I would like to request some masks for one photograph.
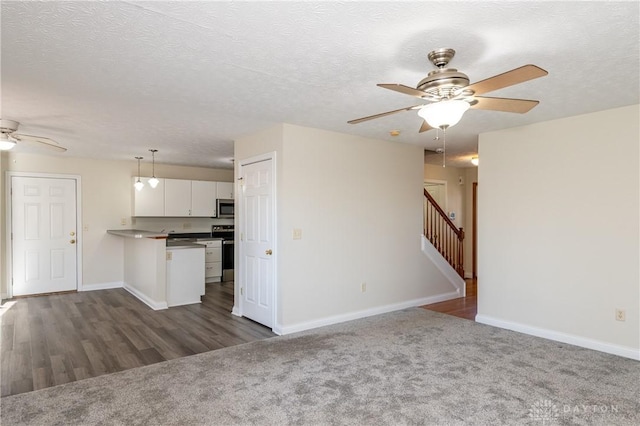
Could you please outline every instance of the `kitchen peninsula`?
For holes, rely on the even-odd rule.
[[[190,303],[200,303],[200,297],[204,292],[204,246],[196,244],[172,244],[167,247],[167,238],[169,234],[139,230],[107,230],[108,234],[123,237],[124,251],[124,288],[150,307],[155,310],[165,309],[171,306]],[[177,270],[173,260],[183,262],[186,258],[182,250],[190,252],[191,270],[190,276],[182,276],[179,283],[168,279],[168,275]],[[174,256],[176,249],[181,251],[180,255]],[[193,267],[196,264],[201,264],[202,268]],[[177,284],[181,288],[174,288]],[[201,290],[199,284],[201,280]]]

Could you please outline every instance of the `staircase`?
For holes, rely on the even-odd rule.
[[[463,249],[464,233],[463,228],[457,228],[425,188],[424,193],[424,233],[425,237],[459,275],[464,279],[463,260]]]

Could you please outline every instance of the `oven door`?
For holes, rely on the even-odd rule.
[[[223,240],[222,247],[222,257],[223,281],[234,281],[234,240]]]

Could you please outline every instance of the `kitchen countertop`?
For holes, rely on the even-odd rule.
[[[142,238],[161,239],[165,239],[169,236],[167,233],[130,229],[123,229],[119,230],[107,230],[107,233],[127,238]]]
[[[196,242],[184,241],[170,241],[168,240],[166,244],[167,249],[183,249],[200,248],[204,249],[206,245],[195,243]]]

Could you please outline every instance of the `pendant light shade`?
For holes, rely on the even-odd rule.
[[[142,158],[144,157],[134,157],[138,162],[138,173],[137,180],[134,184],[134,186],[137,191],[141,191],[143,189],[144,185],[144,184],[140,179],[140,160],[144,159]]]
[[[155,188],[159,185],[159,181],[155,176],[155,153],[159,150],[155,149],[151,149],[149,150],[152,154],[152,178],[149,179],[148,182],[151,188]]]
[[[421,117],[433,128],[445,129],[458,123],[462,117],[464,113],[468,110],[470,106],[468,102],[461,100],[447,100],[429,104],[419,110],[417,114]]]

